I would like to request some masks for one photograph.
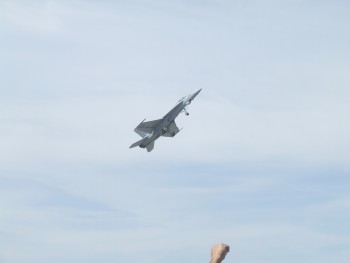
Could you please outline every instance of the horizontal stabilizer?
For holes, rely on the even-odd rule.
[[[133,148],[141,145],[142,143],[145,139],[142,139],[132,144],[129,148]]]

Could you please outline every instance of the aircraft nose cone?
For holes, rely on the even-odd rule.
[[[199,89],[199,90],[195,92],[192,96],[192,98],[194,98],[200,93],[202,89]]]

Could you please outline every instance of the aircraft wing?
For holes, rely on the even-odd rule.
[[[159,120],[155,120],[146,122],[143,121],[133,130],[137,133],[142,137],[144,138],[145,137],[149,134],[151,134],[155,127],[160,124],[163,120],[164,119],[157,119]]]
[[[167,132],[161,136],[168,137],[173,137],[180,131],[175,122],[176,121],[172,121],[168,127]]]

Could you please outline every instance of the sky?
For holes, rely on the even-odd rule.
[[[350,257],[350,73],[349,1],[302,0],[231,1],[225,0],[99,0],[0,0],[0,263],[141,262],[209,262],[211,246],[218,242],[228,243],[232,247],[224,262],[266,263],[289,262],[346,263]],[[178,126],[184,129],[174,138],[160,138],[151,153],[139,148],[129,149],[130,144],[140,139],[133,129],[145,118],[149,120],[161,118],[183,97],[201,88],[202,91],[189,107],[190,116],[180,115],[176,120]]]

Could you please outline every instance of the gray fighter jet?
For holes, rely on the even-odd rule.
[[[153,151],[155,141],[161,136],[168,137],[173,137],[180,131],[175,122],[175,118],[181,113],[184,112],[188,116],[189,114],[186,108],[199,93],[200,93],[201,89],[194,93],[180,99],[176,106],[171,110],[161,119],[146,122],[144,120],[133,130],[143,138],[136,142],[129,147],[130,148],[139,146],[141,148],[146,148],[148,152]]]

